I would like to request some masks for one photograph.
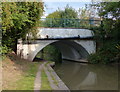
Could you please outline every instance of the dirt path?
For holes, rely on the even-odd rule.
[[[38,72],[37,72],[34,84],[34,92],[40,92],[40,89],[42,84],[40,83],[42,83],[41,76],[41,72],[43,68],[47,76],[48,80],[50,84],[50,87],[54,90],[64,90],[66,92],[70,92],[69,89],[64,83],[58,76],[55,72],[51,67],[50,64],[45,64],[48,62],[44,62],[43,64],[39,66]]]
[[[46,62],[45,62],[41,65],[40,65],[37,73],[36,76],[34,83],[34,92],[40,92],[41,84],[41,71],[43,67]]]

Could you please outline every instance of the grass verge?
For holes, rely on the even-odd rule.
[[[33,90],[34,88],[34,82],[36,75],[36,74],[38,70],[38,63],[32,63],[34,64],[30,64],[29,63],[28,68],[26,72],[22,77],[21,79],[17,81],[17,90],[21,90],[19,89],[24,90]]]
[[[32,62],[22,59],[21,59],[14,54],[12,54],[8,56],[7,55],[6,59],[3,60],[2,63],[3,61],[2,65],[3,75],[2,73],[3,79],[3,83],[2,90],[33,90],[34,88],[34,82],[36,74],[38,70],[38,68],[40,64],[39,62]]]
[[[51,61],[48,61],[45,65],[45,66],[49,72],[51,77],[54,82],[55,85],[58,86],[58,82],[55,78],[53,74],[52,75],[53,70],[49,69],[48,63],[49,64],[53,64],[55,62]]]
[[[52,90],[51,86],[50,88],[50,83],[49,82],[46,74],[44,70],[42,70],[41,73],[41,79],[42,83],[40,91],[41,90]]]

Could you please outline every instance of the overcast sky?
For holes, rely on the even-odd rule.
[[[62,1],[60,0],[58,1],[58,0],[49,0],[49,1],[48,0],[44,0],[44,5],[45,5],[45,13],[44,16],[46,16],[51,13],[57,10],[59,7],[60,9],[64,9],[65,6],[68,4],[69,6],[73,7],[74,9],[78,10],[79,8],[85,7],[85,4],[90,4],[91,3],[90,0],[84,0],[84,2],[82,2],[82,0],[81,0],[81,2],[78,2],[78,0],[70,0],[68,1],[68,0],[67,1],[65,0]],[[57,1],[57,2],[56,1]],[[66,1],[66,2],[65,2]],[[86,1],[86,2],[85,1]]]

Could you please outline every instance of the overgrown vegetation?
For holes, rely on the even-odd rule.
[[[94,30],[95,35],[95,39],[98,45],[98,48],[97,53],[90,55],[89,59],[88,57],[89,62],[94,63],[102,63],[106,64],[112,62],[116,62],[118,61],[119,63],[120,57],[120,25],[119,27],[120,23],[120,2],[101,2],[103,3],[99,3],[94,6],[98,7],[100,17],[103,19],[103,23],[100,25],[102,26]]]
[[[4,68],[1,70],[5,71],[3,73],[3,90],[33,90],[35,77],[40,63],[36,62],[30,62],[26,60],[21,59],[14,54],[11,55],[10,53],[15,52],[16,54],[17,46],[17,40],[21,38],[23,39],[27,39],[29,38],[25,36],[30,36],[31,34],[34,39],[36,37],[37,29],[36,27],[38,27],[40,22],[39,21],[39,20],[43,14],[44,9],[43,2],[3,2],[0,4],[0,9],[1,7],[2,11],[0,11],[1,16],[0,21],[0,27],[2,27],[2,29],[0,29],[1,34],[2,32],[2,36],[1,38],[0,36],[0,41],[2,37],[2,47],[0,46],[0,54],[3,56],[1,57],[6,56],[5,60],[4,58],[2,66]]]
[[[101,63],[105,64],[113,62],[117,62],[120,58],[119,50],[120,52],[120,50],[117,49],[116,44],[118,44],[113,41],[112,43],[112,41],[110,42],[106,41],[106,44],[105,42],[102,48],[101,46],[95,54],[91,54],[88,59],[89,62],[90,60],[90,63]]]
[[[9,49],[8,47],[4,45],[3,47],[1,44],[0,49],[0,53],[3,59],[4,59],[5,55],[10,52],[12,51],[10,47]]]
[[[37,31],[35,27],[39,26],[39,20],[42,15],[44,10],[42,9],[44,9],[43,4],[42,2],[2,2],[2,44],[3,48],[4,46],[8,47],[8,49],[11,48],[16,54],[17,46],[17,40],[20,38],[26,38],[27,33],[29,35],[33,35],[31,36],[35,37]],[[7,52],[7,49],[6,50],[5,52]]]

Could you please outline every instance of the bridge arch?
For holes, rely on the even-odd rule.
[[[53,45],[57,47],[61,52],[63,60],[64,59],[73,60],[80,61],[78,60],[83,59],[87,58],[87,57],[89,54],[85,48],[81,45],[74,41],[64,40],[55,40],[51,41],[48,40],[44,41],[40,41],[40,44],[38,41],[36,45],[35,43],[33,47],[31,43],[31,46],[28,46],[29,50],[29,52],[27,56],[29,57],[27,57],[30,61],[34,61],[33,60],[39,51],[40,51],[44,48],[49,45]]]
[[[24,44],[26,43],[22,44],[22,43],[17,45],[17,55],[20,55],[21,58],[28,59],[29,61],[33,61],[34,58],[38,52],[48,45],[53,44],[51,45],[55,45],[61,52],[63,60],[64,59],[73,60],[80,61],[78,60],[87,58],[88,55],[95,52],[96,50],[96,46],[94,41],[90,40],[86,41],[87,40],[37,40],[32,43],[30,44]]]

